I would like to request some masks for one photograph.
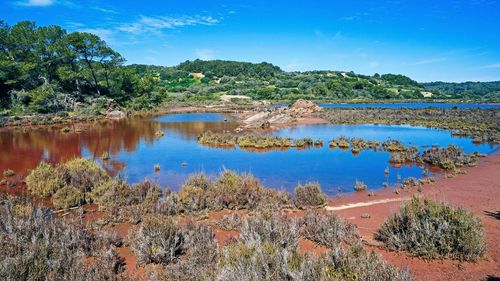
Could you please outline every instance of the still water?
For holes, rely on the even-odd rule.
[[[333,195],[339,192],[352,192],[356,179],[366,182],[369,189],[380,189],[386,181],[391,185],[397,182],[398,175],[402,178],[411,177],[421,177],[424,167],[415,166],[390,167],[389,162],[390,154],[386,152],[363,151],[355,156],[349,151],[330,149],[327,145],[321,148],[277,150],[262,152],[247,151],[239,148],[228,149],[207,147],[197,143],[197,136],[201,133],[210,130],[216,132],[233,130],[239,125],[223,114],[177,114],[151,118],[100,122],[89,126],[79,133],[62,133],[59,128],[46,128],[33,130],[7,129],[0,131],[0,172],[10,167],[22,177],[28,170],[37,166],[40,161],[57,163],[76,157],[87,157],[94,158],[113,174],[132,183],[148,179],[155,181],[176,191],[189,174],[202,171],[214,177],[225,168],[243,172],[250,172],[257,176],[265,186],[292,191],[297,184],[312,181],[318,181],[326,193]],[[495,146],[473,144],[470,139],[451,136],[450,131],[407,126],[365,125],[311,125],[290,128],[270,133],[284,137],[322,139],[326,145],[330,139],[337,136],[362,137],[366,139],[383,141],[391,138],[400,140],[406,144],[418,146],[422,149],[429,145],[447,146],[452,143],[464,148],[466,152],[490,153],[496,150]],[[104,162],[100,160],[104,152],[109,152],[111,159]],[[157,130],[163,130],[166,135],[160,138],[154,138]],[[158,172],[154,172],[154,164],[159,164],[162,169]],[[389,177],[383,174],[387,166],[390,170]]]

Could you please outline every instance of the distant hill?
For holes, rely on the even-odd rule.
[[[430,91],[438,91],[450,95],[454,96],[459,95],[471,95],[491,98],[500,97],[500,81],[494,81],[492,82],[466,82],[460,83],[438,82],[420,83],[424,88]]]

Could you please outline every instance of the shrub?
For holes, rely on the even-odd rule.
[[[326,196],[322,192],[319,183],[308,183],[303,186],[299,184],[295,189],[295,199],[294,201],[296,206],[300,208],[311,207],[316,207],[322,205],[326,202]]]
[[[217,194],[219,203],[220,203],[222,208],[234,208],[236,205],[235,195],[240,187],[241,187],[242,181],[238,174],[233,171],[228,170],[224,170],[219,176],[215,184],[215,193]]]
[[[64,182],[62,177],[54,167],[44,162],[41,162],[38,167],[31,171],[25,180],[29,191],[34,194],[40,197],[46,197],[51,195],[64,186]]]
[[[389,249],[407,251],[414,256],[421,257],[426,259],[443,258],[449,258],[461,260],[476,260],[480,258],[484,255],[486,248],[482,226],[478,218],[464,209],[454,208],[449,205],[428,199],[418,199],[414,197],[411,201],[403,205],[399,213],[388,219],[381,227],[378,232],[375,238],[385,243]]]
[[[99,181],[108,179],[109,177],[105,170],[101,168],[97,162],[88,159],[82,158],[77,158],[67,162],[63,165],[59,167],[63,176],[63,177],[67,184],[79,188],[83,192],[89,192],[94,186]]]
[[[259,180],[250,174],[245,174],[240,176],[241,182],[240,188],[238,189],[235,197],[236,201],[236,207],[243,208],[254,209],[258,207],[263,199],[264,189],[261,184]]]
[[[299,235],[299,230],[297,221],[280,217],[280,213],[265,210],[257,213],[255,216],[247,218],[243,223],[240,235],[240,240],[248,244],[257,243],[268,243],[275,244],[283,248],[296,249],[298,245]]]
[[[219,219],[215,222],[218,228],[225,230],[239,230],[242,225],[242,217],[235,211],[234,211],[229,215],[225,215],[221,218]]]
[[[184,182],[183,186],[189,186],[198,187],[205,191],[206,191],[212,188],[213,186],[212,182],[210,181],[204,173],[200,172],[200,173],[193,174],[189,176],[187,180]]]
[[[13,170],[9,169],[6,170],[5,169],[3,173],[4,177],[11,177],[16,175],[16,174]]]
[[[57,220],[48,216],[44,210],[33,208],[27,217],[23,215],[22,217],[16,216],[10,201],[4,201],[0,206],[0,253],[0,276],[2,280],[47,280],[49,276],[53,280],[73,280],[70,275],[75,275],[84,269],[82,262],[83,253],[88,251],[88,237],[83,228],[74,227],[62,220]]]
[[[68,209],[71,207],[77,206],[81,204],[83,200],[83,193],[78,189],[74,187],[70,186],[67,186],[60,189],[56,192],[52,198],[52,200],[53,204],[56,209]]]
[[[123,183],[114,179],[109,180],[99,181],[88,195],[89,201],[95,203],[99,205],[99,210],[104,210],[108,209],[116,204],[121,201],[119,197],[120,192],[118,191],[121,189],[126,188]]]
[[[408,270],[399,269],[396,267],[389,264],[382,259],[374,252],[368,253],[363,249],[363,245],[359,241],[345,250],[340,247],[335,247],[330,257],[327,257],[323,262],[323,280],[369,280],[392,281],[411,281],[413,278]]]
[[[330,247],[338,246],[339,242],[349,242],[356,238],[356,227],[352,224],[339,217],[333,213],[329,212],[326,213],[315,210],[308,210],[303,218],[301,232],[303,236],[314,242]]]
[[[137,257],[140,263],[155,263],[168,264],[177,261],[182,251],[185,241],[185,237],[178,225],[172,218],[163,216],[148,216],[137,230],[132,233],[131,238],[131,246],[134,253]]]
[[[206,202],[205,193],[203,189],[197,186],[189,185],[184,184],[178,194],[178,199],[182,209],[186,213],[202,211],[207,208]]]
[[[184,251],[185,253],[178,262],[169,264],[165,267],[164,278],[161,280],[213,280],[213,278],[209,278],[215,273],[219,252],[218,246],[214,231],[211,227],[201,224],[190,222],[183,229],[186,238],[184,246]]]
[[[252,244],[239,242],[230,245],[225,248],[219,262],[219,268],[215,280],[225,281],[244,280],[242,281],[259,280],[318,280],[316,273],[312,276],[307,276],[306,272],[310,272],[311,268],[306,260],[306,256],[301,254],[296,251],[289,251],[275,244],[267,242],[257,242]]]
[[[356,180],[354,188],[355,191],[360,192],[365,191],[367,190],[367,186],[364,182]]]

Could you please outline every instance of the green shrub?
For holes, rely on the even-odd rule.
[[[58,209],[67,209],[80,205],[83,201],[83,193],[78,189],[74,187],[70,186],[67,186],[60,189],[56,192],[52,198],[52,202],[55,208]]]
[[[303,186],[300,183],[295,189],[295,197],[294,202],[296,206],[300,208],[311,207],[315,207],[323,205],[326,201],[326,196],[322,192],[319,183],[308,183]]]
[[[197,186],[189,185],[184,184],[178,194],[178,199],[182,209],[185,213],[196,212],[201,211],[207,208],[206,201],[205,191],[201,188]]]
[[[63,165],[59,167],[63,176],[63,177],[67,184],[79,188],[83,192],[89,192],[93,188],[95,184],[103,180],[107,180],[109,177],[106,171],[100,167],[98,163],[92,160],[83,158],[77,158],[67,162]]]
[[[97,182],[91,192],[88,193],[88,201],[98,204],[100,210],[106,210],[118,204],[121,200],[120,195],[127,194],[126,192],[120,192],[121,189],[127,188],[123,183],[114,179],[109,180],[104,180]]]
[[[235,195],[242,184],[242,180],[236,172],[228,170],[224,170],[217,179],[215,183],[214,191],[218,198],[219,203],[222,208],[234,208],[236,205]]]
[[[381,227],[378,232],[375,238],[385,243],[388,248],[396,250],[407,251],[414,256],[421,257],[426,259],[447,258],[470,261],[479,259],[486,253],[486,246],[482,226],[478,218],[464,209],[458,208],[454,208],[449,205],[428,199],[418,199],[414,197],[411,201],[403,205],[399,213],[388,219]]]
[[[54,167],[44,162],[41,162],[38,167],[31,171],[25,180],[27,185],[28,190],[33,194],[40,197],[46,197],[51,195],[64,186],[64,181],[62,177]]]
[[[4,177],[11,177],[16,175],[16,173],[14,171],[10,169],[5,169],[3,173]]]

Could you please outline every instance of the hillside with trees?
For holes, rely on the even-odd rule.
[[[277,66],[265,62],[255,63],[216,60],[210,61],[197,60],[184,62],[176,66],[170,67],[147,65],[125,65],[126,59],[96,35],[84,32],[68,32],[58,25],[38,26],[32,21],[23,21],[10,26],[0,19],[0,115],[18,115],[38,113],[71,112],[78,114],[91,114],[101,111],[111,99],[121,106],[131,110],[151,109],[161,104],[171,102],[216,102],[222,94],[245,95],[257,100],[288,101],[300,98],[321,101],[346,101],[400,100],[423,99],[423,91],[433,91],[432,99],[477,98],[498,100],[499,82],[454,84],[441,82],[421,84],[404,75],[388,74],[370,76],[338,71],[285,72]]]
[[[469,82],[457,83],[439,82],[421,83],[425,88],[432,91],[436,91],[455,96],[459,95],[466,96],[480,96],[484,98],[500,98],[500,81],[494,81],[492,82]]]

